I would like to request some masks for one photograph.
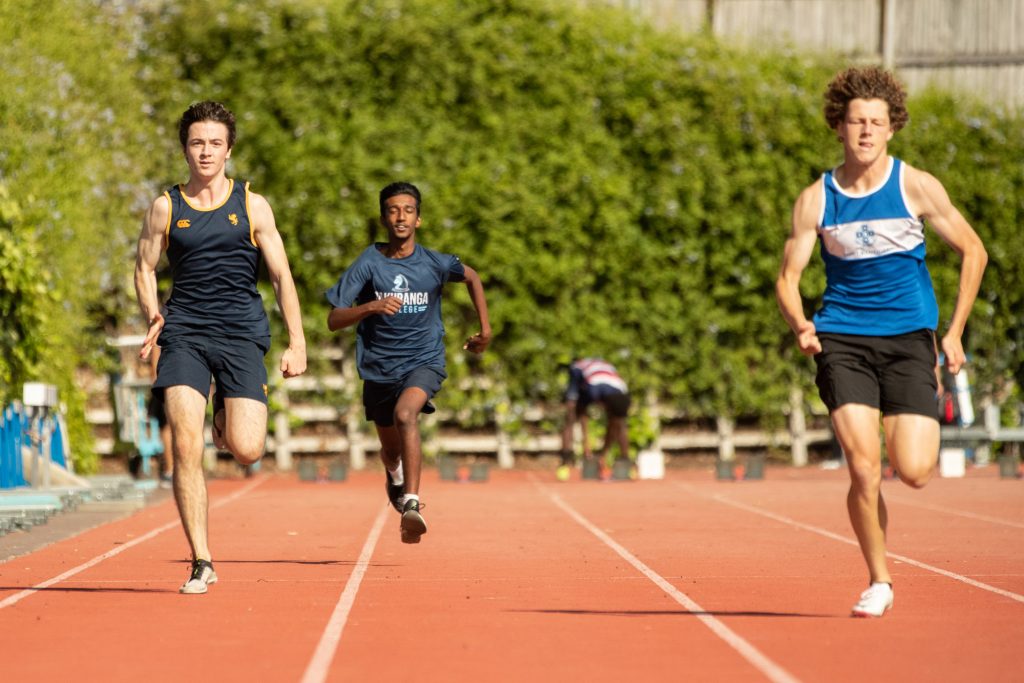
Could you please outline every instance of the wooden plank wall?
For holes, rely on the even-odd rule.
[[[859,61],[890,62],[913,93],[931,84],[1003,108],[1016,110],[1024,106],[1024,0],[589,0],[593,3],[610,4],[630,8],[662,30],[688,32],[710,29],[719,37],[746,46],[787,46],[799,49],[836,52]],[[892,53],[884,52],[888,40]]]

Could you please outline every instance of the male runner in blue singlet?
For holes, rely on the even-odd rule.
[[[284,378],[302,374],[306,367],[306,351],[299,304],[284,247],[269,203],[245,184],[226,177],[226,165],[235,141],[235,117],[220,103],[206,101],[191,105],[179,121],[179,137],[189,169],[188,183],[174,186],[154,201],[145,217],[138,245],[135,282],[138,301],[149,327],[140,355],[145,360],[158,340],[162,350],[153,387],[162,391],[174,450],[173,490],[193,559],[190,574],[180,593],[204,593],[215,580],[207,533],[208,500],[202,461],[204,445],[203,426],[211,376],[216,384],[214,435],[217,446],[229,450],[241,464],[254,464],[263,454],[267,422],[267,376],[263,358],[270,346],[270,327],[256,286],[260,256],[264,260],[290,339],[279,366]],[[174,284],[163,315],[158,305],[156,267],[166,248]]]
[[[326,295],[333,308],[328,317],[328,327],[332,332],[358,323],[356,344],[358,372],[364,381],[363,400],[367,419],[374,422],[382,445],[381,457],[386,470],[386,486],[390,502],[401,514],[401,541],[415,544],[426,531],[419,499],[419,490],[422,456],[418,420],[419,413],[435,411],[430,402],[446,377],[444,330],[441,314],[441,293],[445,282],[465,282],[480,323],[480,332],[470,337],[462,348],[481,354],[490,342],[491,332],[483,286],[478,273],[455,257],[416,244],[416,233],[421,223],[419,190],[411,183],[397,182],[384,187],[379,194],[380,221],[388,234],[388,242],[371,244],[342,275]]]
[[[843,146],[844,162],[802,191],[795,204],[776,289],[781,312],[796,336],[800,352],[813,356],[817,367],[816,381],[848,463],[851,480],[847,501],[849,515],[869,572],[869,585],[851,611],[854,616],[881,616],[893,605],[892,579],[885,562],[887,513],[880,489],[882,474],[878,424],[881,416],[887,454],[903,482],[918,489],[927,483],[937,462],[940,432],[937,417],[937,348],[938,307],[925,261],[925,222],[961,256],[959,291],[949,326],[940,342],[948,370],[955,375],[965,362],[962,337],[988,258],[980,238],[951,202],[944,187],[935,177],[887,155],[887,142],[908,121],[904,89],[888,71],[875,67],[854,67],[837,74],[826,90],[824,116]],[[805,316],[798,283],[818,240],[825,265],[826,286],[821,307],[810,321]]]

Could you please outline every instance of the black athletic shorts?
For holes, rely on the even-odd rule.
[[[821,398],[831,412],[848,403],[864,404],[880,410],[883,415],[918,414],[937,419],[938,410],[937,357],[934,332],[930,330],[920,330],[910,333],[885,337],[822,333],[818,335],[823,350],[814,356],[817,367],[816,381]]]
[[[393,426],[395,408],[402,392],[411,387],[418,387],[426,393],[428,400],[420,412],[427,414],[434,413],[436,409],[429,401],[438,392],[447,376],[443,369],[435,366],[426,366],[415,369],[400,381],[392,383],[383,383],[364,380],[363,402],[367,419],[383,427]]]
[[[592,403],[601,403],[606,409],[608,416],[623,418],[627,416],[631,401],[630,395],[607,385],[594,385],[581,392],[576,408],[578,417],[583,415]]]
[[[161,355],[158,362],[157,379],[153,385],[153,389],[163,389],[171,386],[184,385],[193,388],[204,396],[208,396],[212,377],[217,386],[217,393],[223,398],[248,398],[267,403],[267,373],[263,358],[268,348],[264,345],[244,338],[208,337],[196,335],[176,334],[167,339],[161,334]]]
[[[159,428],[163,428],[167,423],[164,398],[164,389],[152,389],[147,411],[148,416],[157,420]]]

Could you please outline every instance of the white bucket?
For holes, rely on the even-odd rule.
[[[638,452],[636,461],[637,465],[637,477],[640,479],[662,479],[664,476],[664,456],[661,451],[648,449]]]
[[[939,472],[940,476],[945,478],[964,477],[966,466],[966,449],[962,448],[941,448],[939,455]]]

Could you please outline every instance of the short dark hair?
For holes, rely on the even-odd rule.
[[[416,186],[408,182],[398,181],[385,186],[380,192],[379,197],[380,216],[385,216],[385,204],[386,200],[397,195],[406,194],[414,197],[418,214],[420,211],[421,197],[420,192]]]
[[[214,101],[202,101],[191,105],[183,114],[179,123],[179,138],[183,148],[187,146],[189,129],[192,124],[204,121],[212,121],[224,124],[228,131],[228,147],[232,149],[236,138],[235,115],[221,103]]]
[[[854,99],[880,99],[888,103],[890,123],[894,131],[900,130],[909,121],[909,115],[905,105],[906,91],[891,72],[876,66],[852,67],[837,74],[829,84],[825,93],[824,116],[830,128],[835,129],[842,123],[846,116],[849,102]]]

